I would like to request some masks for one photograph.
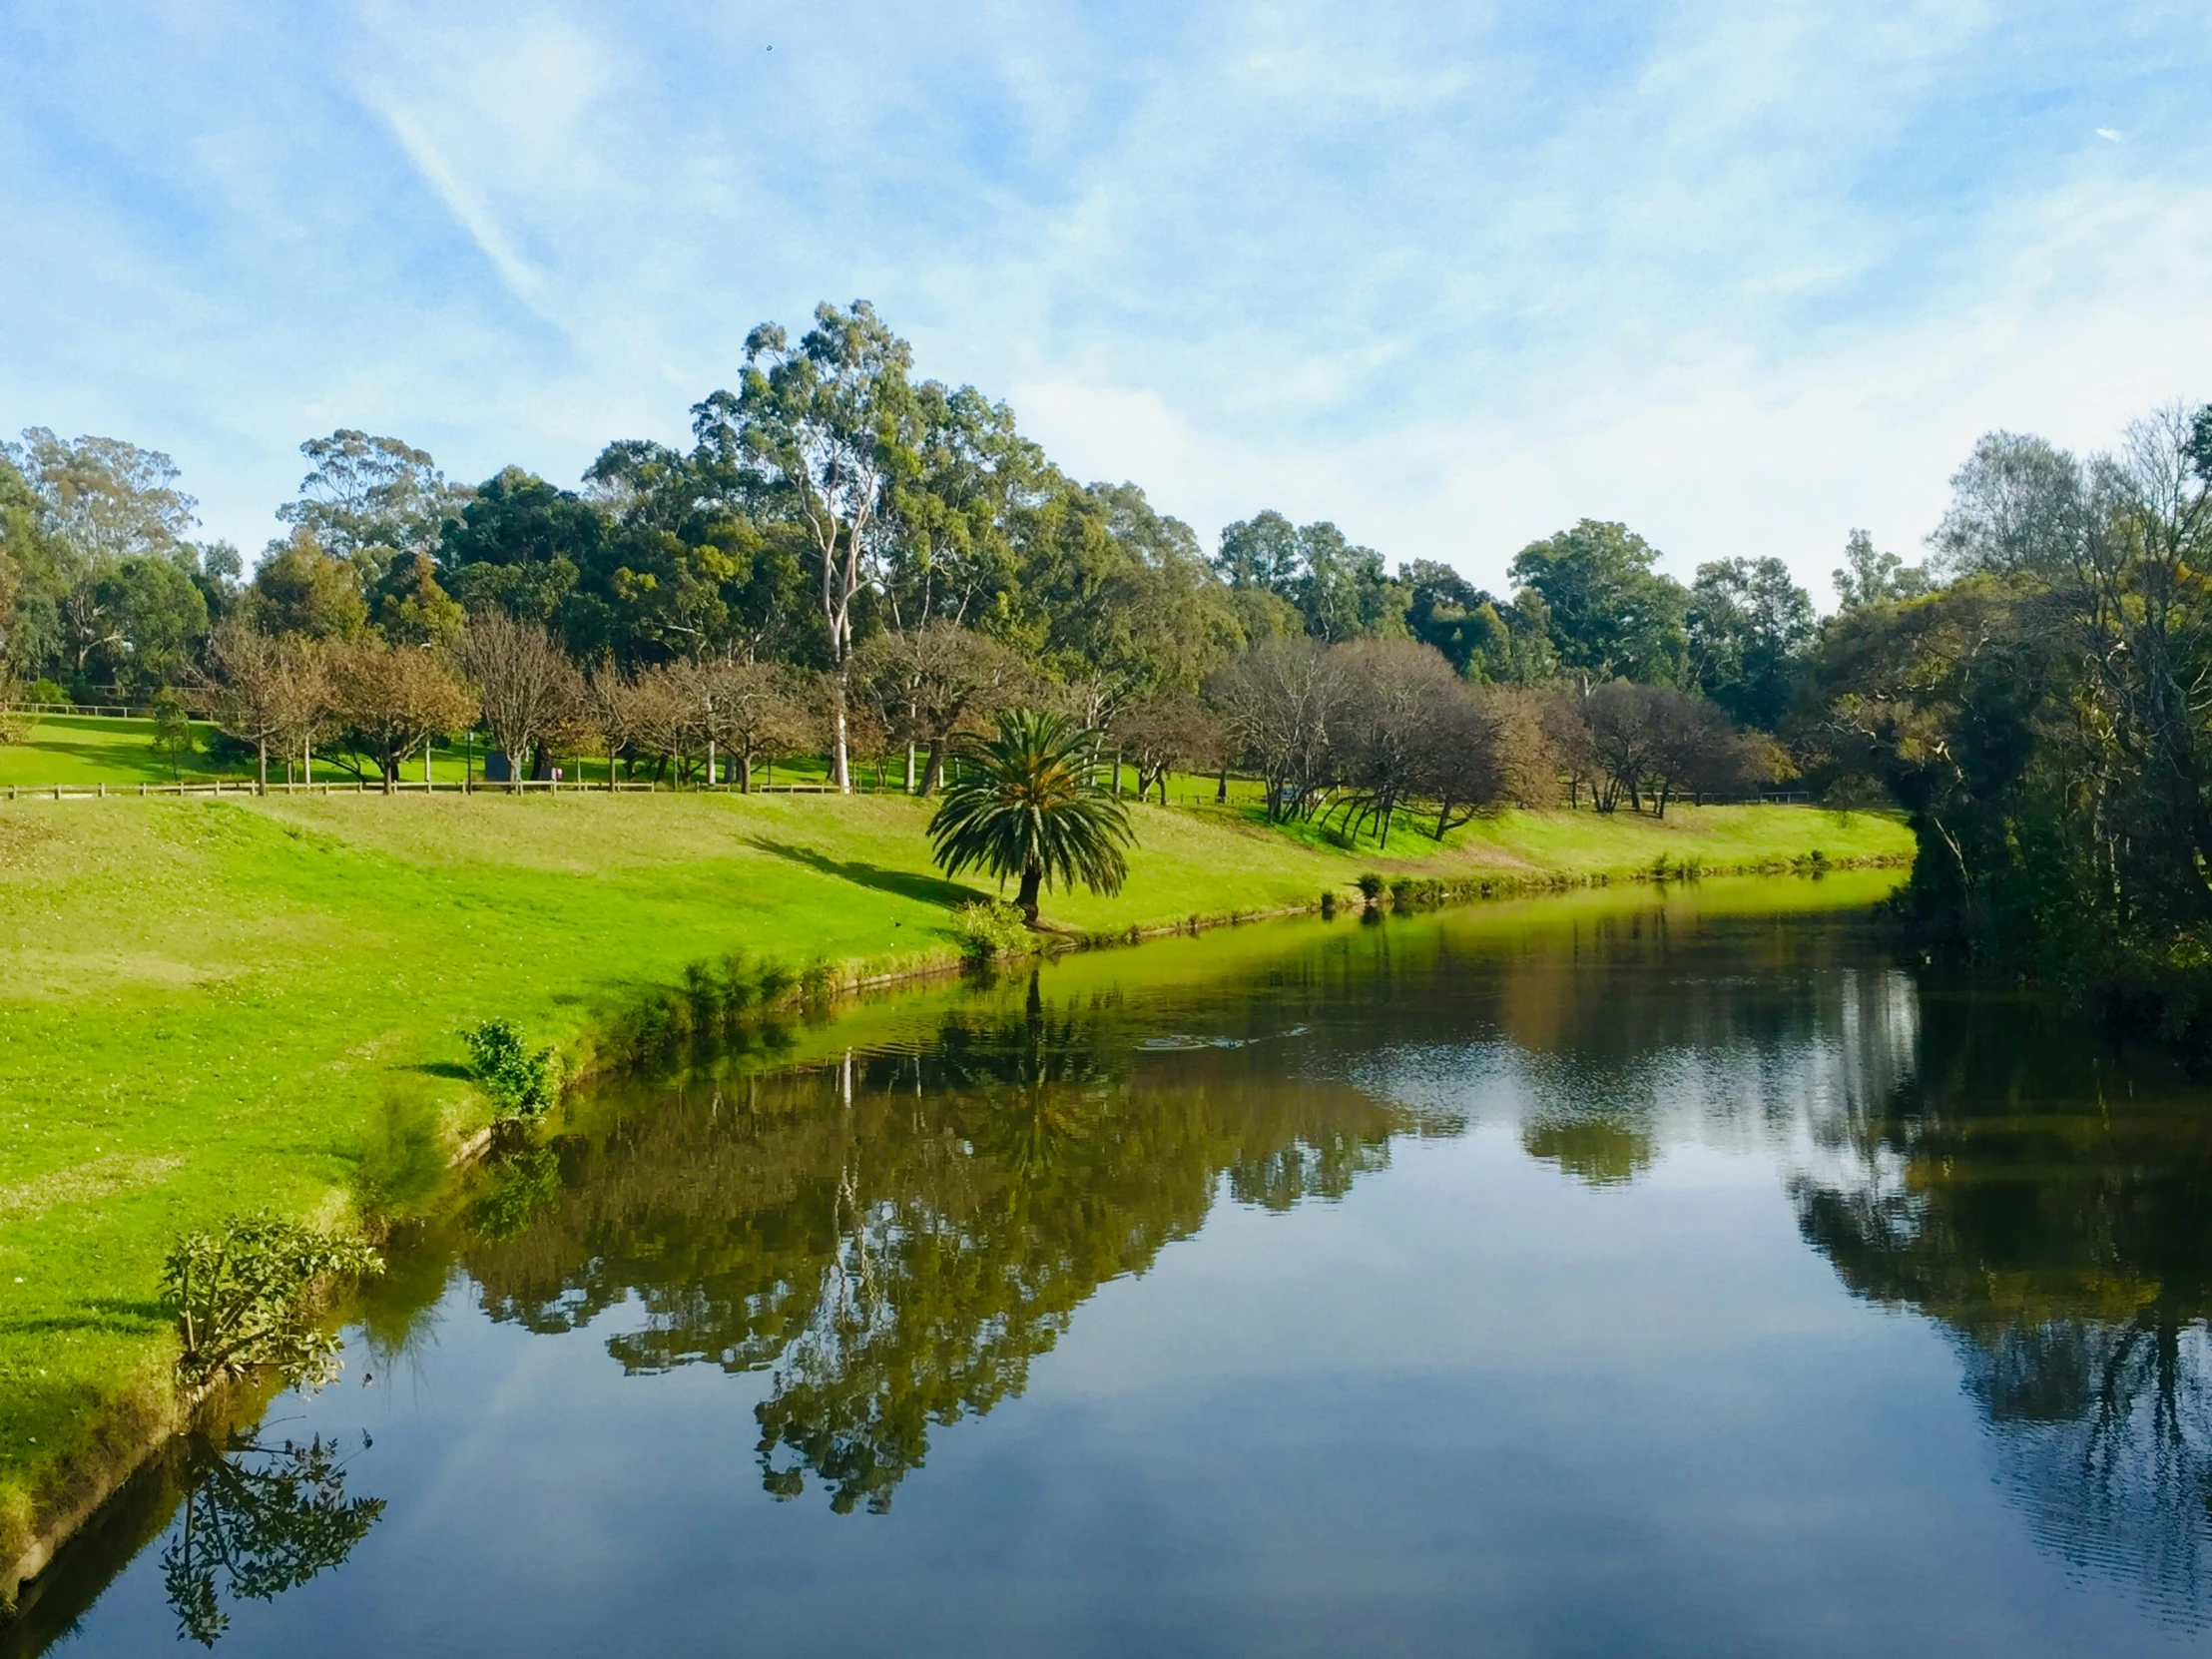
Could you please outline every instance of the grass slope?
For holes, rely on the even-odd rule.
[[[476,1018],[507,1015],[537,1038],[575,1045],[601,1009],[736,947],[801,968],[820,960],[849,973],[906,970],[955,959],[946,906],[981,889],[946,883],[927,864],[923,805],[900,797],[649,796],[43,800],[0,806],[0,1571],[69,1478],[163,1417],[173,1339],[154,1297],[160,1259],[175,1232],[264,1204],[340,1225],[364,1206],[419,1196],[481,1113],[460,1068],[459,1027]],[[1622,872],[1659,853],[1730,865],[1821,850],[1834,859],[1902,854],[1911,840],[1893,821],[1781,808],[1685,810],[1663,824],[1522,813],[1455,832],[1447,846],[1401,832],[1386,859],[1263,826],[1235,807],[1135,811],[1141,841],[1121,896],[1052,895],[1047,914],[1082,928],[1118,928],[1307,903],[1366,869]]]

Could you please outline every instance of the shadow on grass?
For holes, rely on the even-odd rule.
[[[473,1080],[474,1074],[465,1066],[455,1062],[426,1062],[395,1068],[413,1073],[466,1082]],[[566,1000],[575,1001],[580,999],[572,997]]]
[[[0,1336],[43,1336],[97,1333],[138,1336],[167,1329],[173,1322],[172,1312],[160,1301],[131,1299],[97,1298],[77,1302],[68,1313],[41,1317],[0,1320]]]
[[[754,836],[746,843],[760,850],[863,887],[949,908],[989,896],[977,889],[932,875],[891,868],[854,859],[839,860],[809,848]]]
[[[173,781],[170,763],[153,753],[150,747],[124,742],[74,742],[35,735],[15,753],[22,758],[16,770],[38,770],[33,756],[49,755],[81,767],[91,774],[88,783],[105,774],[109,783],[169,783]],[[197,755],[177,768],[177,777],[186,782],[210,781],[219,774]],[[44,781],[69,783],[75,780],[48,778]]]

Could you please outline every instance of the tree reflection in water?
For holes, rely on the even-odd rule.
[[[2043,1543],[2076,1565],[2134,1579],[2166,1614],[2197,1624],[2212,1616],[2212,1128],[2201,1094],[2155,1062],[2098,1049],[2081,1031],[2026,1007],[1931,999],[1924,1007],[1918,1067],[1883,1097],[1845,1105],[1831,1138],[1839,1156],[1793,1184],[1802,1230],[1858,1295],[1930,1314],[1956,1336],[1967,1390],[1989,1421],[2008,1484]]]
[[[1457,1119],[1380,1103],[1344,1084],[1285,1080],[1277,1059],[1239,1048],[1146,1049],[1147,1028],[1112,994],[1048,1008],[1032,978],[1020,1004],[952,1011],[929,1040],[764,1077],[636,1115],[609,1133],[562,1146],[565,1184],[516,1238],[477,1238],[465,1254],[491,1313],[539,1331],[576,1329],[630,1293],[643,1301],[645,1320],[607,1342],[625,1369],[646,1374],[698,1363],[769,1375],[758,1457],[766,1490],[797,1497],[812,1471],[837,1512],[886,1509],[899,1482],[925,1459],[931,1428],[985,1412],[1024,1387],[1031,1360],[1052,1348],[1078,1306],[1110,1279],[1145,1271],[1166,1244],[1196,1232],[1224,1185],[1239,1200],[1275,1208],[1343,1195],[1359,1173],[1383,1166],[1392,1135],[1455,1131]]]
[[[316,1436],[301,1444],[287,1440],[274,1446],[241,1439],[220,1448],[206,1441],[194,1447],[197,1469],[160,1560],[166,1595],[179,1618],[179,1634],[211,1648],[231,1623],[222,1605],[226,1589],[231,1599],[269,1600],[343,1562],[383,1510],[382,1499],[346,1496],[346,1468],[335,1441]]]

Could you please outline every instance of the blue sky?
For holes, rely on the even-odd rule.
[[[2094,448],[2155,403],[2212,398],[2212,7],[2195,4],[1278,5],[926,5],[0,4],[0,424],[124,436],[175,455],[213,533],[257,551],[299,478],[298,442],[343,424],[407,437],[466,479],[516,461],[569,484],[612,436],[684,437],[690,403],[734,378],[750,326],[865,295],[915,344],[922,372],[992,391],[1079,477],[1135,480],[1204,536],[1264,506],[1336,521],[1391,558],[1439,557],[1494,585],[1515,548],[1582,515],[1625,519],[1685,578],[1703,558],[1779,553],[1828,601],[1827,575],[1853,525],[1914,557],[1973,436],[1999,424]]]

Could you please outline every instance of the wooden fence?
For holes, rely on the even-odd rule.
[[[167,783],[52,785],[6,785],[5,800],[75,800],[167,796],[198,797],[272,795],[375,795],[387,793],[381,784],[365,780],[306,783],[274,781],[259,787],[251,777]],[[397,780],[388,793],[434,793],[452,795],[664,793],[737,795],[737,785],[679,785],[646,781],[589,782],[578,780],[529,780],[513,782],[487,782],[480,780],[462,781]],[[835,793],[827,783],[754,784],[750,794],[788,793],[821,794]],[[853,793],[880,793],[856,785]]]

